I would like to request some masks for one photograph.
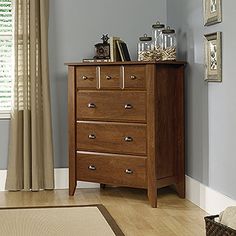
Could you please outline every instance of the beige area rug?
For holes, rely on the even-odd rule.
[[[0,208],[0,235],[3,236],[70,236],[124,236],[121,230],[112,217],[103,205],[90,205],[86,206],[68,206],[38,207],[16,208]]]

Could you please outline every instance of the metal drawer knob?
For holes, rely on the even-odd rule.
[[[131,80],[135,80],[137,77],[135,75],[131,75],[130,78]]]
[[[130,104],[126,104],[125,107],[125,109],[132,109],[134,107]]]
[[[133,174],[133,171],[130,169],[126,169],[125,172],[127,174]]]
[[[96,166],[92,165],[91,165],[87,167],[89,168],[87,169],[94,171],[96,170]]]
[[[83,80],[87,80],[89,78],[87,76],[83,75],[82,78]]]
[[[96,139],[96,135],[94,134],[89,134],[88,137],[90,139]]]
[[[107,80],[111,80],[112,78],[112,77],[107,75],[106,78]]]
[[[89,108],[96,108],[96,105],[94,103],[90,103],[86,106]]]
[[[132,142],[133,140],[133,138],[132,137],[128,137],[128,136],[124,138],[124,141],[127,142]]]

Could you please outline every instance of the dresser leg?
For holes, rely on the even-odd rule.
[[[148,196],[150,204],[153,208],[157,208],[157,189],[150,189],[149,187],[148,192]]]
[[[76,181],[70,181],[69,184],[69,195],[72,196],[74,195],[76,187]]]
[[[100,184],[100,188],[103,189],[105,189],[106,185],[107,184]]]
[[[183,182],[178,183],[176,185],[176,189],[178,194],[180,198],[185,198],[185,183]]]

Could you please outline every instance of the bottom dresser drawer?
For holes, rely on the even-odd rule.
[[[85,152],[77,152],[76,165],[77,166],[76,173],[78,180],[94,182],[124,186],[145,188],[147,184],[146,183],[146,157],[134,156],[123,155],[109,154],[91,153]]]

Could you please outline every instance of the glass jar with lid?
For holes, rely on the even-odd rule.
[[[162,30],[162,60],[176,60],[177,43],[175,31],[176,30],[172,29],[168,26],[166,29]]]
[[[162,31],[165,27],[165,25],[160,23],[158,20],[156,23],[152,25],[152,35],[154,48],[156,55],[156,60],[161,60],[161,53],[162,37]]]
[[[138,47],[138,61],[149,61],[153,60],[153,50],[152,37],[148,36],[146,35],[148,34],[143,34],[145,35],[139,38]]]

